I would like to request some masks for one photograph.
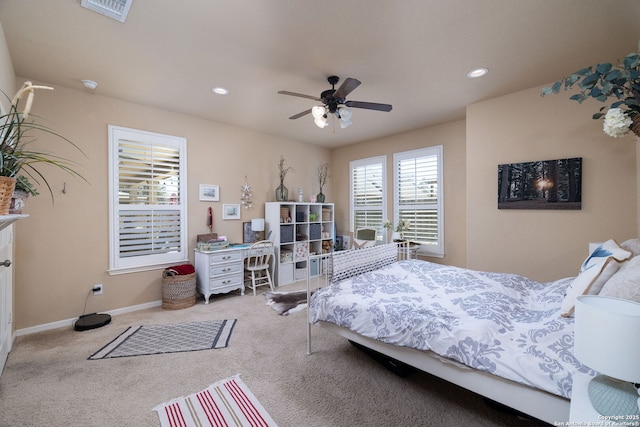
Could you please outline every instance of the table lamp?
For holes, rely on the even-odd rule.
[[[583,364],[600,373],[589,382],[588,394],[594,409],[603,415],[613,416],[640,415],[639,402],[640,395],[634,383],[640,383],[640,304],[629,300],[593,295],[576,297],[574,333],[574,354]]]
[[[259,240],[259,236],[261,231],[262,233],[265,229],[265,222],[264,218],[255,218],[251,220],[251,230],[255,233],[254,236],[254,242]]]

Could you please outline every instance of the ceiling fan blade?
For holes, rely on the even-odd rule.
[[[392,105],[388,104],[372,103],[368,102],[352,101],[345,101],[345,105],[349,107],[367,109],[388,112],[392,110]]]
[[[339,88],[337,89],[333,95],[335,99],[343,99],[361,84],[359,80],[352,78],[346,78]]]
[[[291,119],[296,119],[304,116],[311,113],[312,109],[309,109],[294,115],[288,118]]]
[[[281,94],[299,97],[311,99],[321,102],[323,101],[319,98],[315,96],[312,96],[298,93],[287,91],[278,91],[279,94]]]

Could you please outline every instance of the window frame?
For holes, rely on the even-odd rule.
[[[186,138],[112,125],[108,125],[109,219],[109,243],[110,247],[109,274],[122,274],[132,272],[152,270],[174,264],[188,261],[187,168],[187,151]],[[121,141],[127,141],[143,145],[165,147],[178,150],[179,155],[178,200],[177,204],[119,204],[119,190],[120,170],[119,166]],[[175,212],[179,214],[179,250],[174,252],[160,253],[124,257],[120,255],[120,219],[122,211],[133,212],[137,211],[146,212],[150,211]]]
[[[443,145],[438,146],[426,147],[402,152],[394,153],[393,158],[393,165],[394,183],[393,187],[394,199],[393,209],[394,213],[394,230],[398,223],[401,210],[416,210],[435,209],[437,213],[437,244],[427,244],[423,242],[417,252],[422,255],[436,257],[444,257],[444,214],[443,210],[444,204],[443,197],[444,193],[443,180]],[[437,201],[434,203],[427,203],[419,205],[411,205],[411,207],[401,207],[400,202],[400,187],[398,167],[400,161],[420,158],[436,156],[437,160]]]
[[[377,229],[382,229],[382,224],[387,216],[387,168],[386,166],[387,156],[385,155],[350,161],[349,165],[350,169],[350,221],[349,228],[350,232],[355,234],[355,225],[356,211],[365,211],[370,210],[374,211],[379,210],[382,212],[381,219],[381,223]],[[354,172],[357,168],[376,165],[381,164],[381,179],[382,197],[381,204],[363,207],[361,206],[355,206],[354,175]],[[386,233],[378,233],[378,240],[383,239]],[[369,228],[373,226],[368,226]]]

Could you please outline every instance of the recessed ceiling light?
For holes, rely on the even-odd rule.
[[[211,89],[215,93],[221,95],[225,95],[229,93],[229,90],[225,88],[221,87],[215,87]]]
[[[90,80],[82,80],[83,85],[85,88],[92,89],[90,90],[96,89],[97,85],[98,85],[97,82]]]
[[[472,70],[467,73],[467,77],[470,78],[478,78],[483,76],[487,74],[488,73],[488,69],[486,68],[478,68],[473,70]]]

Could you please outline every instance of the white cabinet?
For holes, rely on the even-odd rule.
[[[274,278],[278,286],[292,283],[301,280],[306,279],[308,275],[315,275],[319,273],[316,265],[308,265],[308,255],[327,253],[333,250],[334,242],[334,205],[330,203],[269,202],[265,206],[265,233],[273,242],[275,247]]]
[[[12,312],[13,288],[12,282],[13,272],[11,265],[13,250],[13,226],[8,226],[12,223],[2,223],[0,231],[0,374],[1,374],[7,358],[12,346],[12,320],[13,316]]]
[[[197,289],[205,298],[205,304],[209,304],[209,299],[212,294],[225,293],[238,289],[241,290],[241,295],[244,295],[244,248],[230,248],[213,251],[203,251],[195,250],[195,262]]]

